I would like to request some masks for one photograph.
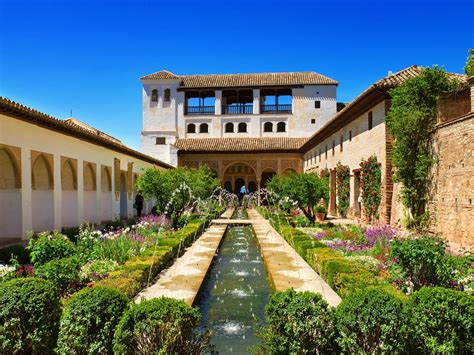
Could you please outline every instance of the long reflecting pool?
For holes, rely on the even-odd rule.
[[[207,278],[201,290],[197,304],[200,308],[203,318],[201,326],[209,329],[213,332],[212,341],[219,353],[247,353],[249,347],[256,345],[260,342],[254,335],[255,327],[262,324],[264,317],[264,308],[272,291],[261,254],[257,239],[250,225],[230,225],[227,230]],[[246,211],[238,209],[234,214],[233,219],[242,219],[247,217]]]

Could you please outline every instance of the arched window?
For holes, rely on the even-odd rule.
[[[168,102],[169,100],[170,102],[170,89],[165,89],[164,92],[164,101]]]
[[[273,123],[271,122],[265,122],[264,125],[264,132],[273,132]]]
[[[279,122],[277,125],[277,132],[286,132],[286,123],[284,122]]]
[[[246,133],[247,131],[247,124],[243,122],[242,122],[238,124],[238,132],[241,133]]]
[[[234,124],[230,122],[229,122],[225,124],[225,133],[233,133],[234,131]]]
[[[196,125],[192,123],[190,124],[188,124],[187,127],[187,133],[196,133]]]
[[[151,101],[153,102],[157,102],[158,100],[158,91],[157,89],[153,89],[151,95]]]
[[[202,123],[200,126],[199,134],[200,133],[208,133],[209,129],[209,127],[207,123]]]

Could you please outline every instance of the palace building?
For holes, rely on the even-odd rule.
[[[266,181],[274,175],[294,171],[319,173],[330,171],[330,190],[329,213],[337,215],[336,173],[335,168],[338,161],[351,168],[349,217],[354,218],[361,216],[358,200],[360,192],[360,162],[375,154],[382,169],[382,200],[379,211],[381,221],[398,225],[404,217],[399,195],[400,186],[393,182],[393,168],[390,161],[392,140],[385,123],[390,106],[390,89],[419,74],[422,68],[414,65],[383,78],[371,85],[348,105],[337,103],[336,91],[338,82],[315,72],[294,73],[229,74],[211,75],[177,75],[165,70],[142,77],[143,93],[143,127],[140,145],[143,152],[172,165],[195,167],[206,163],[215,172],[224,188],[236,192],[244,184],[251,192],[265,186]],[[465,152],[473,144],[474,100],[473,80],[468,83],[465,75],[451,74],[463,82],[463,94],[440,109],[439,117],[449,116],[449,123],[442,119],[437,127],[443,140],[451,139],[444,131],[464,132],[461,141],[467,142],[468,146],[452,143],[454,154],[441,143],[438,158],[438,166],[447,169],[446,174],[455,174],[460,188],[456,188],[443,176],[435,176],[443,186],[443,191],[437,190],[431,198],[430,211],[433,218],[438,217],[438,222],[432,221],[433,232],[442,233],[456,246],[467,246],[473,243],[470,233],[474,228],[474,193],[472,177],[473,157]],[[440,211],[448,216],[449,223],[439,223]],[[444,167],[456,166],[455,171]]]

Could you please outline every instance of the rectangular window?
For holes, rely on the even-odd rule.
[[[353,140],[352,139],[352,132],[350,129],[349,134],[349,141]]]
[[[322,156],[322,152],[320,147],[319,152],[319,162],[321,162]]]
[[[317,100],[316,102],[315,100],[315,109],[320,109],[321,107],[321,101]]]
[[[155,144],[158,145],[165,145],[166,143],[166,138],[164,137],[156,137],[156,141]]]
[[[311,124],[315,124],[316,122],[316,120],[315,119],[311,119]]]
[[[340,152],[344,151],[343,150],[343,135],[341,135],[340,138]]]
[[[335,140],[333,140],[332,145],[332,156],[336,155],[335,154]]]
[[[371,110],[368,114],[368,130],[371,130],[373,127],[373,115]]]
[[[327,161],[328,155],[328,147],[326,143],[325,150],[325,158]]]

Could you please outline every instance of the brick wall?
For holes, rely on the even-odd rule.
[[[438,159],[434,172],[432,196],[429,206],[431,221],[431,230],[447,239],[453,248],[471,248],[474,244],[474,113],[468,116],[438,126],[435,147]]]

